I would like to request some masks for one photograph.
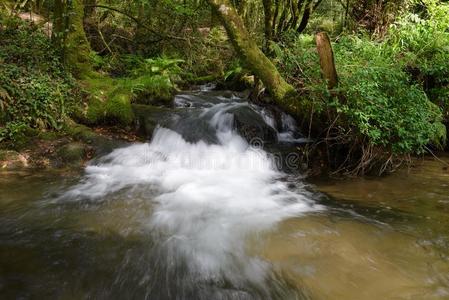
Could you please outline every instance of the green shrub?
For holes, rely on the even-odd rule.
[[[58,53],[54,49],[46,35],[38,28],[33,25],[22,22],[16,20],[15,26],[6,26],[0,32],[0,107],[1,111],[0,126],[0,141],[9,141],[13,143],[17,140],[14,136],[22,136],[23,128],[52,129],[59,130],[67,117],[72,111],[76,103],[76,89],[75,82],[60,61]]]
[[[445,130],[441,122],[442,118],[440,109],[429,101],[421,86],[414,84],[401,65],[395,60],[392,49],[387,45],[360,39],[354,38],[340,41],[335,50],[336,60],[340,77],[340,89],[344,91],[346,102],[334,101],[337,111],[344,114],[349,124],[356,127],[359,132],[368,138],[371,144],[378,145],[391,149],[394,154],[422,153],[428,143],[438,144],[444,140]]]
[[[276,56],[276,63],[288,77],[290,81],[303,90],[307,91],[309,97],[314,101],[314,113],[327,112],[334,112],[326,115],[327,121],[331,124],[335,114],[339,121],[337,125],[341,134],[350,134],[352,141],[362,141],[374,146],[380,146],[389,151],[396,154],[422,153],[428,143],[438,145],[444,142],[445,136],[445,128],[441,123],[442,117],[440,109],[429,101],[422,87],[411,81],[410,75],[405,71],[405,63],[397,60],[398,50],[384,42],[375,42],[366,37],[350,37],[342,38],[333,45],[337,70],[339,77],[338,93],[345,96],[338,98],[329,97],[320,74],[319,58],[316,52],[312,36],[303,36],[283,45],[273,45],[272,49]]]
[[[390,30],[390,34],[386,42],[394,47],[398,53],[397,58],[405,65],[416,81],[422,84],[431,101],[440,106],[445,114],[446,123],[449,123],[449,4],[433,0],[425,0],[426,13],[421,15],[410,13],[404,16],[395,23]]]

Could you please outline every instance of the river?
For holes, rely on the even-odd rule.
[[[150,142],[131,144],[94,159],[83,171],[0,172],[0,293],[3,299],[333,299],[449,299],[449,184],[448,157],[422,159],[413,167],[385,177],[346,180],[304,179],[294,152],[285,151],[309,141],[296,133],[294,121],[286,115],[281,115],[282,124],[275,126],[275,118],[262,108],[248,103],[237,93],[203,90],[178,95],[175,100],[176,109],[161,118]],[[274,131],[276,142],[267,147],[257,135],[248,141],[236,127],[237,116],[242,120],[241,115],[262,120],[270,130],[262,129],[262,135],[271,136]]]

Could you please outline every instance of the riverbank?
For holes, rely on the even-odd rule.
[[[0,170],[7,171],[15,171],[51,169],[79,169],[85,166],[87,162],[93,158],[107,153],[118,147],[137,141],[142,141],[145,139],[132,130],[128,130],[121,128],[104,126],[91,128],[71,122],[64,131],[58,133],[54,132],[41,133],[33,137],[29,137],[28,142],[18,150],[16,149],[0,148]]]

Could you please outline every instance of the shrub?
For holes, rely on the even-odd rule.
[[[445,115],[445,121],[449,124],[449,4],[433,0],[425,0],[425,13],[418,14],[408,13],[391,26],[390,34],[386,42],[396,49],[398,53],[397,58],[403,62],[414,79],[422,85],[431,100],[442,108]]]
[[[394,57],[394,50],[387,45],[361,39],[354,38],[340,41],[335,52],[340,78],[340,86],[346,97],[346,103],[334,102],[338,111],[344,114],[351,125],[355,126],[360,133],[368,138],[371,144],[378,145],[391,149],[393,153],[401,154],[414,153],[422,153],[428,143],[439,144],[445,136],[445,130],[441,123],[441,111],[432,103],[428,99],[421,86],[411,82],[410,77]]]
[[[0,107],[1,111],[0,126],[0,141],[18,142],[16,137],[23,136],[26,128],[43,129],[60,129],[65,120],[72,111],[76,101],[75,82],[60,61],[58,53],[54,49],[46,35],[38,28],[33,25],[24,22],[16,21],[14,26],[5,26],[0,32]]]
[[[429,101],[422,87],[413,82],[410,76],[405,70],[404,63],[397,60],[398,50],[384,42],[373,41],[366,37],[351,37],[341,38],[334,46],[335,59],[340,82],[337,93],[344,96],[331,98],[325,90],[320,74],[319,60],[312,37],[308,36],[302,36],[285,45],[277,45],[273,46],[277,64],[285,74],[293,74],[296,78],[289,77],[291,82],[306,91],[315,104],[315,113],[327,112],[326,117],[329,124],[337,119],[338,134],[346,136],[346,143],[359,143],[359,147],[366,145],[381,147],[391,153],[400,154],[422,153],[425,149],[427,144],[432,143],[438,145],[444,141],[445,135],[445,128],[441,123],[442,117],[440,109]]]

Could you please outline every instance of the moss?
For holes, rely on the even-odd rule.
[[[65,163],[72,164],[78,164],[82,162],[85,158],[86,156],[86,148],[84,144],[79,142],[72,142],[60,148],[57,153],[59,158]]]
[[[43,140],[49,140],[47,141],[55,140],[61,137],[63,135],[59,132],[51,131],[42,131],[38,133],[38,138],[42,139]]]
[[[196,76],[193,74],[186,74],[186,79],[187,83],[195,85],[199,85],[204,84],[211,82],[217,81],[217,80],[221,79],[222,75],[223,74],[215,74],[203,76]]]
[[[134,118],[131,106],[132,90],[123,83],[127,80],[121,79],[114,79],[96,74],[93,76],[85,79],[81,82],[84,88],[89,95],[85,104],[85,108],[77,118],[80,121],[88,125],[93,125],[111,121],[117,121],[125,125],[130,124]]]
[[[112,122],[118,122],[124,125],[130,125],[135,119],[131,103],[148,104],[166,106],[172,106],[173,97],[175,90],[172,84],[168,78],[160,75],[146,76],[142,76],[135,78],[115,78],[105,77],[96,73],[93,76],[86,78],[81,83],[88,95],[84,109],[75,116],[77,120],[84,124],[91,125]]]
[[[104,119],[106,114],[104,102],[97,98],[93,98],[88,102],[85,116],[87,125],[88,124],[97,124],[101,123]]]
[[[77,140],[80,140],[86,143],[92,143],[92,142],[96,137],[97,139],[97,134],[90,129],[89,127],[79,124],[76,123],[70,120],[69,120],[64,128],[64,131],[70,136]]]
[[[165,76],[159,75],[155,75],[151,76],[141,76],[135,79],[130,79],[125,81],[123,85],[123,89],[127,90],[132,93],[134,102],[141,104],[149,104],[158,105],[171,106],[175,90],[169,78]]]
[[[70,15],[71,19],[71,24],[72,26],[67,36],[65,54],[65,58],[68,65],[72,70],[74,74],[77,78],[85,78],[91,75],[93,72],[91,58],[91,49],[83,27],[84,6],[82,0],[74,0],[71,7],[72,11]]]
[[[106,118],[109,119],[120,122],[121,124],[128,125],[133,122],[134,118],[133,111],[131,105],[131,95],[124,93],[115,93],[106,103]]]

